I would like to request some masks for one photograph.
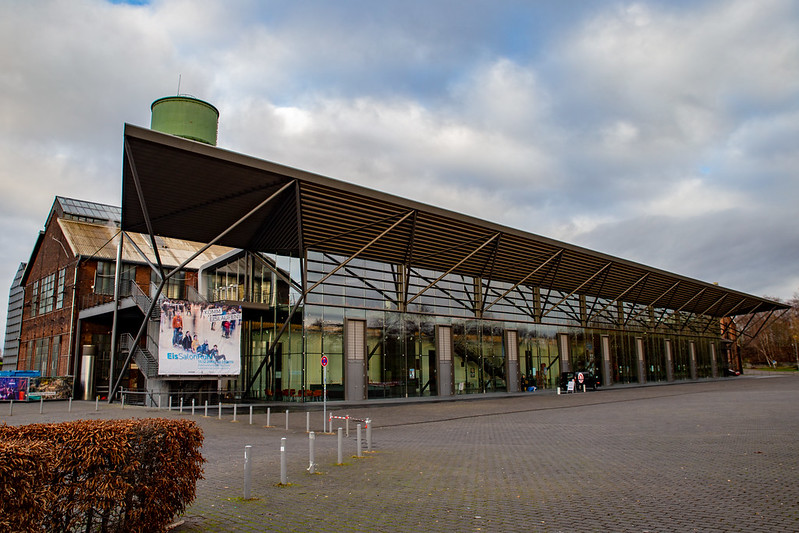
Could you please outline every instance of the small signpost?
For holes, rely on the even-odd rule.
[[[327,356],[323,355],[321,358],[321,365],[323,368],[323,425],[327,422],[326,407],[326,402],[327,396],[326,391],[327,379],[327,375],[326,369],[328,362]],[[323,434],[325,428],[323,426]]]

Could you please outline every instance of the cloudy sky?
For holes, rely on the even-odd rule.
[[[121,196],[122,136],[124,122],[148,127],[151,101],[180,92],[212,102],[220,111],[220,147],[433,204],[753,294],[789,299],[799,288],[799,6],[797,0],[585,1],[263,1],[161,0],[126,2],[95,0],[0,0],[0,294],[4,303],[19,262],[26,261],[56,195],[119,205]],[[0,324],[5,324],[6,302],[0,306]]]

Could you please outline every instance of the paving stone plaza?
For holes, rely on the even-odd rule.
[[[798,531],[799,523],[799,375],[759,374],[727,379],[660,386],[622,387],[579,394],[557,395],[551,391],[483,397],[444,402],[428,401],[358,405],[330,404],[336,415],[372,420],[371,452],[367,451],[366,430],[362,431],[361,457],[357,457],[356,422],[351,419],[349,437],[342,438],[343,464],[338,466],[338,435],[324,433],[321,403],[306,415],[306,405],[272,404],[268,428],[264,409],[255,409],[251,425],[248,408],[239,407],[235,423],[231,410],[205,412],[197,406],[194,417],[204,432],[205,478],[198,483],[198,497],[172,530],[178,532],[235,531]],[[0,420],[13,425],[84,418],[155,417],[191,417],[187,405],[182,412],[115,405],[75,402],[70,413],[66,402],[14,404],[11,417],[8,404],[3,404]],[[244,446],[251,445],[251,499],[244,500]],[[305,427],[308,420],[314,435],[316,474],[309,473],[309,437]],[[280,446],[285,437],[287,485],[281,485]],[[289,410],[287,431],[285,409]]]

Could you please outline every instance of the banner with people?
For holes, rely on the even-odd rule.
[[[240,355],[242,306],[207,303],[194,303],[183,300],[167,300],[161,304],[161,314],[159,344],[159,375],[203,375],[226,376],[239,375],[241,371],[241,359]]]

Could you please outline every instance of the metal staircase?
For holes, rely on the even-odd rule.
[[[124,333],[120,335],[120,350],[124,355],[132,351],[133,359],[147,378],[153,378],[158,376],[158,360],[149,350],[138,345],[134,346],[134,337],[128,333]],[[157,346],[157,343],[148,334],[147,341],[148,346]]]
[[[139,367],[144,375],[149,379],[158,376],[158,357],[150,351],[154,349],[157,355],[158,339],[153,339],[148,333],[146,336],[146,348],[139,345],[133,347],[134,338],[131,334],[127,333],[120,334],[120,351],[126,354],[132,351],[133,359]],[[146,313],[152,304],[152,299],[134,282],[130,282],[130,295],[133,300],[142,313]],[[161,313],[160,300],[152,309],[148,318],[149,323],[160,323]]]
[[[146,313],[152,302],[152,300],[134,281],[131,285],[130,295],[142,313]],[[155,305],[150,315],[150,320],[160,321],[161,312],[160,305]]]

